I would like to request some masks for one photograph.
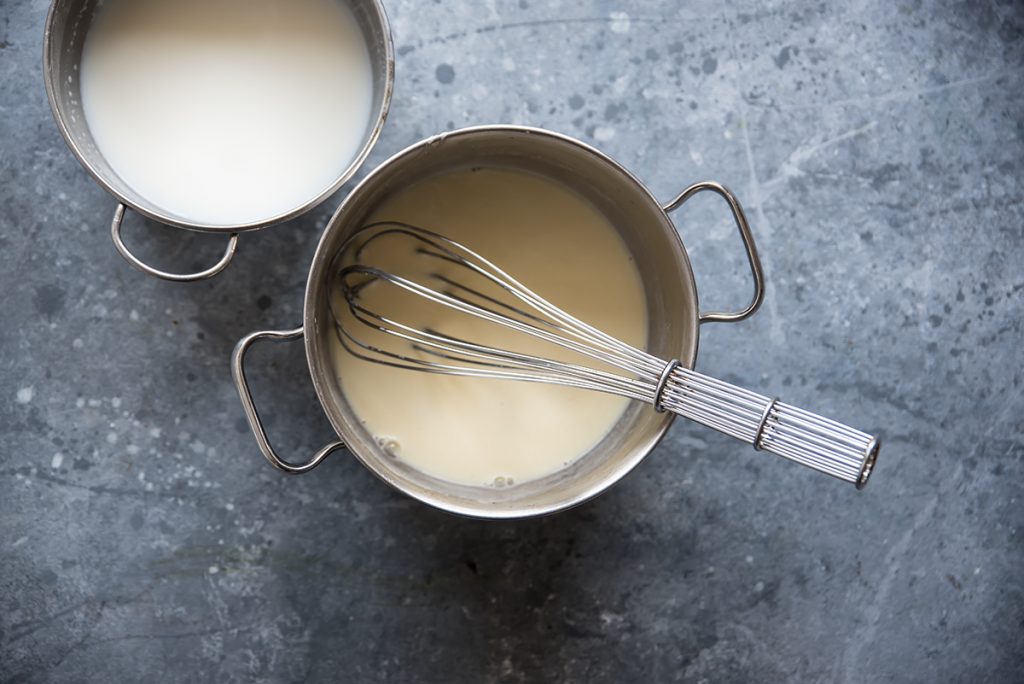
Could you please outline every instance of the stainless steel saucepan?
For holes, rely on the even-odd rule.
[[[352,176],[365,160],[380,134],[389,110],[394,78],[394,52],[388,19],[380,0],[345,0],[363,32],[370,54],[373,73],[373,116],[364,133],[360,152],[327,188],[311,188],[308,200],[287,212],[255,222],[221,225],[197,223],[168,212],[137,192],[117,175],[96,145],[83,112],[79,68],[86,36],[96,13],[102,5],[102,0],[53,0],[45,24],[43,73],[50,104],[58,126],[68,146],[89,174],[118,201],[111,224],[111,235],[118,252],[135,268],[154,277],[174,281],[193,281],[208,278],[222,271],[230,262],[236,250],[239,233],[264,228],[293,218],[313,208],[336,191]],[[159,270],[145,263],[131,252],[122,240],[121,228],[127,207],[164,224],[189,230],[229,235],[225,253],[215,265],[198,272],[182,274]]]
[[[648,352],[661,358],[679,359],[686,368],[693,368],[702,323],[741,321],[755,312],[763,298],[763,280],[754,241],[743,223],[737,219],[755,290],[750,303],[734,313],[703,313],[699,310],[696,282],[684,247],[669,215],[689,195],[681,195],[663,206],[630,172],[605,154],[573,138],[544,130],[515,126],[487,126],[463,129],[426,139],[400,152],[377,168],[346,198],[326,226],[313,260],[306,285],[302,326],[289,330],[255,332],[240,340],[233,355],[232,372],[251,427],[263,455],[275,467],[287,473],[304,473],[314,468],[330,454],[347,447],[366,467],[397,489],[421,501],[449,512],[484,518],[515,518],[549,513],[570,507],[601,493],[622,478],[654,448],[673,421],[672,413],[661,413],[637,402],[630,406],[610,433],[593,449],[564,470],[544,478],[506,488],[472,487],[439,480],[416,470],[386,452],[360,422],[346,398],[332,361],[331,347],[338,344],[329,305],[329,275],[339,247],[362,225],[386,197],[426,176],[460,168],[490,166],[519,169],[568,186],[590,200],[615,226],[640,269],[648,307]],[[276,453],[267,436],[246,381],[244,365],[246,351],[258,340],[292,340],[303,339],[312,381],[325,412],[340,438],[303,460],[285,460]]]

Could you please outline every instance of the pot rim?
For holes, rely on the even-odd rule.
[[[42,46],[43,52],[43,78],[51,112],[65,142],[81,165],[94,180],[117,201],[145,217],[169,226],[193,231],[209,233],[235,233],[256,231],[290,220],[314,208],[340,189],[361,167],[377,142],[389,114],[394,85],[395,61],[392,30],[382,0],[370,0],[383,30],[385,52],[384,89],[373,127],[359,152],[351,162],[333,182],[305,203],[289,211],[258,221],[228,225],[191,222],[172,215],[150,210],[137,204],[114,188],[101,174],[73,138],[57,99],[51,55],[52,30],[60,0],[52,0],[46,16]]]
[[[675,226],[665,207],[640,180],[621,164],[600,150],[568,135],[536,127],[508,124],[471,126],[431,136],[409,146],[393,155],[375,168],[352,190],[335,211],[324,228],[309,270],[303,303],[303,339],[310,376],[320,403],[336,433],[344,440],[349,451],[371,472],[402,493],[433,507],[451,513],[479,519],[514,519],[551,514],[582,504],[607,490],[625,477],[649,455],[665,435],[675,417],[671,412],[666,412],[661,424],[632,458],[625,460],[607,477],[599,481],[595,485],[571,498],[548,505],[519,508],[499,508],[490,511],[482,505],[463,505],[446,500],[430,491],[409,488],[378,466],[375,460],[366,458],[348,445],[348,435],[352,426],[340,416],[336,405],[330,403],[327,382],[321,374],[328,364],[322,363],[317,355],[316,337],[317,301],[326,280],[324,271],[335,255],[326,253],[328,239],[355,198],[387,168],[409,155],[449,138],[473,135],[484,132],[505,132],[521,135],[543,136],[581,149],[620,173],[626,183],[630,183],[664,215],[668,225]],[[671,230],[671,243],[685,272],[678,275],[689,279],[694,302],[691,312],[693,335],[691,345],[676,358],[686,367],[692,369],[696,360],[699,337],[699,312],[698,295],[694,273],[681,238],[676,230]]]

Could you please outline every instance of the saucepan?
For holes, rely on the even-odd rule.
[[[371,117],[364,132],[361,147],[351,163],[327,186],[310,188],[307,200],[288,211],[256,221],[226,224],[198,223],[171,213],[137,191],[118,175],[96,145],[83,111],[79,68],[86,36],[102,0],[53,0],[47,16],[44,35],[44,80],[51,107],[60,131],[71,150],[88,173],[118,201],[111,224],[111,235],[117,250],[132,266],[151,276],[172,281],[196,281],[216,275],[229,264],[236,250],[239,233],[261,229],[294,218],[316,206],[340,188],[362,165],[380,134],[389,109],[394,77],[394,57],[392,40],[388,19],[380,0],[345,0],[362,32],[369,50],[373,82]],[[228,235],[228,244],[222,258],[212,267],[193,273],[173,273],[153,268],[132,253],[121,238],[121,226],[127,208],[156,221],[181,229]]]
[[[588,199],[616,228],[639,268],[648,307],[648,351],[660,358],[678,359],[682,365],[692,369],[696,360],[700,325],[712,322],[738,322],[754,314],[763,299],[764,283],[754,240],[733,196],[716,184],[692,186],[664,205],[632,174],[606,154],[574,138],[540,129],[503,124],[462,129],[428,138],[396,154],[368,175],[341,204],[324,230],[308,274],[301,328],[253,332],[239,341],[232,357],[232,373],[250,426],[264,457],[277,469],[292,474],[309,472],[334,452],[347,448],[363,465],[402,493],[445,511],[481,518],[516,518],[550,513],[576,505],[608,489],[642,461],[655,448],[674,418],[634,401],[604,439],[566,469],[541,479],[506,488],[462,486],[426,475],[390,455],[361,423],[346,398],[332,362],[332,348],[338,344],[329,307],[331,266],[340,248],[388,196],[418,180],[446,171],[483,166],[517,169],[566,185]],[[304,460],[287,460],[278,455],[264,429],[246,379],[244,364],[247,350],[259,340],[303,340],[312,383],[325,412],[340,439],[326,445]],[[670,213],[699,189],[712,189],[725,198],[732,210],[753,279],[753,297],[745,307],[732,313],[701,313],[693,271]]]

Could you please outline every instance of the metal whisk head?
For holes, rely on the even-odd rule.
[[[603,391],[649,402],[664,362],[630,346],[571,316],[541,297],[481,255],[437,233],[408,224],[384,221],[366,227],[343,247],[342,255],[350,248],[353,261],[339,269],[337,280],[348,315],[339,315],[337,302],[334,311],[339,339],[354,356],[375,362],[416,371],[486,378],[499,378],[550,383]],[[417,328],[364,305],[364,296],[371,288],[391,286],[408,294],[549,343],[560,348],[639,375],[634,378],[552,358],[543,358],[463,339],[440,330]],[[363,262],[370,245],[387,239],[389,252],[403,251],[423,259],[416,273],[400,275]],[[366,327],[391,337],[388,344],[367,342]],[[445,270],[462,273],[459,280]],[[345,325],[346,319],[365,327]]]
[[[867,481],[878,453],[878,439],[839,423],[687,369],[675,360],[663,360],[632,346],[580,320],[541,297],[491,261],[469,248],[434,231],[399,222],[378,222],[366,226],[346,242],[339,253],[335,287],[338,295],[331,303],[338,339],[348,352],[361,359],[403,369],[458,376],[538,382],[609,393],[652,404],[657,411],[671,411],[746,442],[862,487]],[[511,339],[523,340],[525,349],[498,347],[481,340],[465,339],[451,331],[415,325],[398,317],[402,307],[382,311],[376,307],[389,301],[378,296],[385,287],[390,297],[413,297],[417,307],[443,307],[446,315],[454,311],[517,333],[501,337],[503,345]]]

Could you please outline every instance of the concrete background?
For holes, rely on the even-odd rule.
[[[665,200],[691,181],[713,177],[731,186],[745,202],[764,256],[769,292],[763,311],[746,323],[704,329],[699,368],[880,433],[886,444],[872,484],[862,493],[680,421],[642,467],[607,494],[578,509],[545,519],[500,524],[454,518],[401,497],[343,454],[304,478],[284,478],[261,461],[227,372],[230,349],[250,329],[298,325],[306,268],[325,220],[342,195],[296,221],[242,239],[235,265],[212,282],[186,286],[157,282],[131,270],[114,252],[106,232],[115,203],[80,169],[55,129],[43,91],[40,60],[45,1],[5,0],[0,7],[0,390],[0,679],[11,682],[153,681],[702,682],[800,681],[1017,682],[1024,680],[1024,221],[1023,11],[1014,1],[714,2],[439,2],[388,0],[399,63],[391,118],[366,168],[430,133],[476,123],[529,123],[578,136],[620,159]],[[300,344],[260,347],[252,355],[256,396],[283,453],[306,454],[332,436],[311,391]],[[729,307],[749,296],[742,254],[722,205],[704,199],[677,215],[707,307]],[[212,263],[224,243],[217,237],[184,235],[131,218],[128,241],[160,266],[184,268]]]

